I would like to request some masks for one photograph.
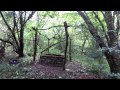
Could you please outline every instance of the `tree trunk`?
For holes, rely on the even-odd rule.
[[[37,46],[37,28],[35,31],[35,37],[34,46],[34,50],[33,61],[37,60],[36,59]]]
[[[48,39],[48,48],[50,45],[50,39]],[[49,47],[48,49],[48,55],[49,53]]]
[[[63,53],[63,50],[62,43],[59,44],[60,53]],[[61,41],[62,40],[60,35],[58,35],[59,39],[58,41]]]
[[[23,53],[24,47],[24,43],[23,39],[24,29],[21,29],[20,32],[20,37],[19,41],[20,45],[18,51],[19,49],[18,53],[19,51],[18,55],[19,53],[19,57],[24,57],[24,51]]]
[[[120,73],[120,56],[118,52],[120,52],[119,46],[120,47],[118,43],[118,39],[117,32],[115,29],[114,22],[113,21],[112,12],[108,11],[105,11],[105,13],[104,17],[107,25],[108,31],[108,33],[107,31],[110,40],[110,44],[109,47],[113,49],[112,52],[107,53],[109,52],[105,52],[105,55],[108,61],[110,68],[111,73]]]
[[[104,53],[108,62],[110,68],[110,72],[113,73],[120,73],[120,55],[115,52],[117,51],[115,51],[111,53],[112,54],[108,53],[108,51],[107,51]]]
[[[67,59],[67,54],[68,42],[68,38],[69,36],[68,31],[68,27],[67,22],[64,22],[65,32],[66,39],[65,52],[64,53],[65,57],[63,65],[63,70],[65,70],[65,66]]]
[[[84,34],[84,36],[85,38],[82,46],[81,55],[85,54],[84,53],[84,49],[86,42],[88,38],[87,39],[88,35],[87,36],[85,32]]]
[[[120,52],[120,46],[118,46],[118,39],[117,34],[113,25],[114,25],[112,21],[112,16],[110,12],[108,11],[106,11],[106,14],[104,16],[107,26],[108,30],[108,33],[107,31],[110,41],[108,44],[110,45],[109,47],[113,49],[114,49],[111,53],[109,49],[107,50],[105,50],[104,54],[108,62],[110,69],[111,73],[120,73],[120,57],[119,53],[116,52]],[[88,26],[88,28],[90,32],[95,39],[97,43],[98,43],[101,48],[108,48],[98,33],[98,31],[94,26],[90,20],[83,12],[79,11],[78,12],[82,17]]]
[[[23,51],[24,49],[24,40],[23,42],[24,35],[23,37],[24,33],[24,26],[23,22],[24,24],[23,19],[22,11],[20,11],[20,32],[19,45],[18,49],[19,48],[18,50],[20,51],[18,51],[19,53],[19,57],[23,57],[24,55]]]
[[[71,52],[71,41],[72,39],[70,37],[69,46],[69,61],[72,61]]]

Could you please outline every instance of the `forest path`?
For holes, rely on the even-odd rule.
[[[32,69],[32,73],[30,77],[30,78],[35,79],[99,79],[99,76],[95,74],[90,74],[86,73],[86,69],[85,71],[86,68],[79,64],[80,63],[75,61],[73,62],[68,62],[66,65],[66,71],[64,71],[63,72],[62,67],[56,67],[45,65],[38,64],[34,65],[31,65],[30,68]]]

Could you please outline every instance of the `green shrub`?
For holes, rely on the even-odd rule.
[[[24,57],[19,59],[20,63],[19,66],[25,66],[29,65],[33,63],[33,57]]]
[[[0,66],[0,79],[20,79],[28,77],[31,70],[30,68],[20,67],[16,66],[18,65],[14,66],[10,66],[9,64],[5,63],[1,65]]]
[[[110,73],[112,74],[108,74],[108,77],[111,79],[120,79],[120,73]]]
[[[11,56],[6,57],[2,58],[1,62],[2,60],[2,63],[0,65],[0,79],[21,79],[28,78],[30,76],[31,70],[30,68],[26,68],[28,64],[29,66],[33,61],[33,57],[29,57],[27,56],[22,58],[16,59],[20,62],[18,64],[14,65],[9,65],[9,61],[14,59],[14,57],[8,58]]]

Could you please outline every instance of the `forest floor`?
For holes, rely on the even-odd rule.
[[[23,61],[27,60],[27,58],[23,58],[17,61],[21,61],[17,63],[19,64],[12,65],[11,66],[9,62],[7,61],[10,61],[6,58],[2,60],[0,60],[0,79],[101,79],[101,75],[97,74],[99,73],[95,73],[89,72],[90,68],[88,66],[84,66],[80,64],[80,62],[73,60],[75,61],[67,62],[66,65],[66,69],[64,72],[62,67],[57,67],[44,64],[37,63],[35,64],[30,64],[28,63],[28,64]],[[28,58],[28,62],[30,60],[30,58]],[[13,60],[15,59],[11,59],[9,60]],[[49,57],[48,59],[50,59]]]
[[[62,67],[56,67],[45,65],[38,64],[32,65],[30,67],[32,71],[31,70],[31,75],[27,78],[34,79],[100,79],[99,75],[95,74],[89,73],[86,72],[86,68],[83,66],[78,63],[80,62],[75,61],[73,62],[67,62],[66,66],[66,70],[64,71],[63,72]]]

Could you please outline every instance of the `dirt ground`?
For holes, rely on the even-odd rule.
[[[66,66],[66,70],[64,71],[63,72],[62,67],[56,67],[45,65],[38,64],[34,65],[31,65],[30,67],[32,71],[32,72],[29,78],[32,79],[99,79],[99,76],[96,74],[88,73],[86,72],[86,68],[83,66],[78,63],[80,62],[67,62]]]

